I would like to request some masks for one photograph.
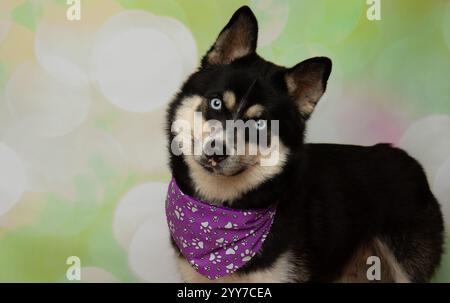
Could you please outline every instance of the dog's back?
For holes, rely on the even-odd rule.
[[[305,191],[305,201],[298,201],[301,205],[301,212],[309,214],[317,214],[307,227],[313,237],[309,240],[311,255],[319,279],[326,279],[332,272],[330,268],[336,267],[335,274],[343,270],[341,279],[352,280],[346,276],[346,269],[354,267],[349,265],[339,268],[339,258],[343,263],[358,262],[361,269],[367,269],[366,261],[369,256],[377,256],[387,262],[391,272],[389,277],[393,280],[405,280],[421,282],[429,280],[440,260],[443,241],[443,221],[439,205],[431,192],[424,172],[419,163],[405,152],[386,144],[381,144],[369,147],[327,144],[306,144],[307,155],[306,168],[303,179],[305,183],[297,187]],[[355,252],[349,255],[350,247],[354,247]],[[356,275],[353,269],[348,275]],[[305,224],[299,223],[300,227],[305,228]],[[396,271],[397,278],[392,271]]]

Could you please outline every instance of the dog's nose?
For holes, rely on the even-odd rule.
[[[228,156],[226,152],[226,148],[225,143],[220,144],[216,144],[215,140],[208,143],[207,148],[205,148],[205,156],[209,164],[213,166],[221,162],[227,158],[228,158]]]
[[[210,155],[206,156],[208,160],[208,162],[214,166],[216,164],[221,162],[227,158],[229,156],[227,155],[220,155],[212,154],[214,155]]]

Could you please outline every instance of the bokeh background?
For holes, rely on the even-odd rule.
[[[65,0],[1,0],[0,5],[0,281],[43,282],[66,282],[67,257],[77,255],[82,261],[82,281],[126,282],[143,281],[179,281],[169,247],[163,209],[166,186],[170,176],[167,166],[163,128],[165,107],[187,75],[194,70],[199,60],[236,9],[244,4],[249,5],[258,17],[260,28],[259,54],[279,64],[291,66],[311,56],[324,55],[332,58],[334,66],[327,93],[318,106],[309,126],[308,141],[346,143],[368,145],[380,142],[390,142],[405,149],[424,164],[431,187],[442,205],[448,227],[450,219],[450,2],[442,0],[381,0],[381,21],[368,21],[366,0],[223,0],[82,0],[81,21],[67,21]],[[450,241],[446,241],[447,252],[434,281],[450,282]]]

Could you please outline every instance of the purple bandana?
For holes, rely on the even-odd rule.
[[[169,185],[166,203],[166,215],[171,235],[181,252],[195,270],[209,279],[216,279],[231,274],[243,266],[259,251],[271,228],[276,210],[275,206],[266,209],[256,210],[237,210],[220,206],[211,205],[183,194],[173,178]]]

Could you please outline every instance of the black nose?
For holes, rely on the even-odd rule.
[[[218,155],[212,154],[214,155],[208,155],[206,156],[208,160],[211,164],[218,163],[222,162],[224,160],[229,156],[227,155]]]
[[[226,152],[226,148],[225,143],[218,144],[217,145],[215,140],[205,145],[205,156],[210,164],[214,165],[221,162],[227,158],[228,158],[228,156]]]

